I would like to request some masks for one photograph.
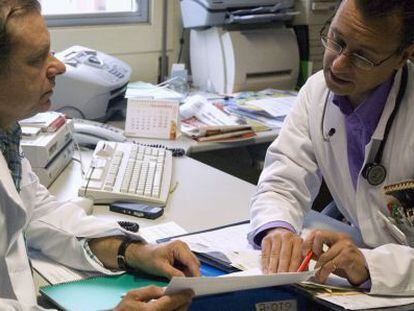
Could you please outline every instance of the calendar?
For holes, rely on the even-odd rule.
[[[177,135],[177,128],[179,112],[179,101],[163,100],[137,99],[128,98],[125,130],[125,135],[131,137],[159,138],[160,139],[176,139]]]

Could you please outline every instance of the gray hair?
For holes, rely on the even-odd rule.
[[[0,0],[0,74],[3,74],[9,67],[9,63],[12,47],[12,34],[8,26],[8,21],[12,18],[25,15],[32,12],[41,12],[41,6],[38,0]]]

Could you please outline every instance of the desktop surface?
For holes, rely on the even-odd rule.
[[[173,159],[172,188],[176,188],[168,199],[163,216],[155,220],[144,219],[110,212],[108,206],[103,205],[95,206],[93,214],[99,217],[110,219],[136,221],[143,227],[174,221],[189,232],[203,230],[249,219],[249,201],[255,190],[255,186],[190,158],[185,156]],[[314,298],[304,290],[295,286],[283,286],[253,290],[196,298],[189,310],[255,310],[307,310],[343,310],[342,308]],[[82,181],[80,163],[72,161],[50,188],[51,193],[55,195],[59,200],[67,200],[77,196],[78,188]],[[81,153],[84,162],[90,161],[92,151],[86,151]],[[394,308],[388,308],[383,310],[414,310],[414,305]],[[297,309],[282,309],[288,305],[296,299]],[[286,301],[285,306],[280,302]]]

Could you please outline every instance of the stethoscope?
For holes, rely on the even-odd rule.
[[[362,171],[362,176],[366,179],[369,184],[373,186],[377,186],[383,183],[386,177],[387,172],[385,167],[381,163],[383,153],[388,137],[391,127],[399,108],[405,93],[407,85],[408,69],[406,64],[403,68],[400,86],[396,100],[394,108],[387,122],[384,134],[384,137],[376,153],[373,161],[366,163]],[[324,130],[325,116],[330,95],[330,91],[329,90],[325,100],[322,114],[321,127],[322,137],[325,142],[329,142],[331,137],[335,134],[336,130],[333,128],[330,129],[326,135]]]

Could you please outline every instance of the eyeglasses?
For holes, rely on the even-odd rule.
[[[391,58],[401,50],[399,49],[384,59],[378,62],[372,61],[356,53],[351,53],[347,54],[350,58],[352,64],[356,67],[360,69],[368,71],[373,69],[379,66]],[[328,25],[331,25],[329,20],[323,27],[320,32],[320,38],[323,46],[328,50],[338,55],[343,54],[345,47],[339,43],[335,40],[327,36],[324,32]]]

